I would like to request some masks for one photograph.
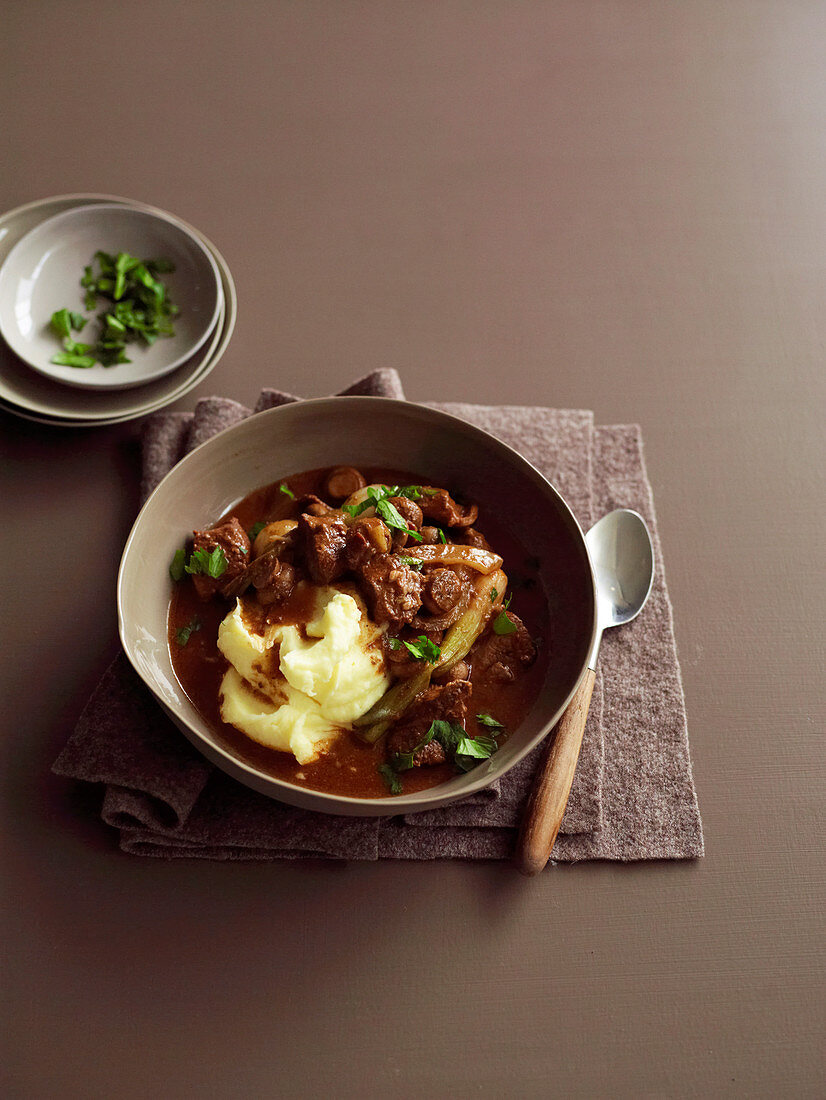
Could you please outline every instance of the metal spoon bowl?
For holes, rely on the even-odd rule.
[[[597,614],[597,631],[585,672],[573,697],[558,724],[545,759],[539,768],[524,816],[516,853],[516,864],[523,873],[532,876],[544,868],[552,850],[566,807],[576,767],[594,684],[596,662],[603,631],[609,627],[627,623],[639,614],[648,599],[654,576],[654,557],[650,534],[642,517],[632,510],[618,509],[604,516],[587,532],[586,541],[596,580]]]

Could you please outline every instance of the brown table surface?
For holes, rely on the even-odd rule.
[[[102,191],[153,202],[195,223],[220,246],[238,282],[237,333],[216,371],[176,408],[217,392],[250,404],[263,383],[317,397],[376,367],[397,367],[412,398],[593,408],[599,421],[642,424],[675,613],[707,857],[698,863],[560,866],[529,882],[503,864],[424,863],[228,865],[126,858],[94,815],[95,799],[49,774],[49,766],[117,645],[113,583],[136,505],[140,422],[77,432],[1,416],[5,629],[3,680],[5,1095],[19,1097],[823,1096],[823,444],[826,265],[826,6],[818,2],[347,3],[4,3],[0,103],[4,121],[0,209],[59,192]]]

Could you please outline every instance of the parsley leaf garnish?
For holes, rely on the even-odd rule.
[[[397,555],[397,559],[400,563],[404,564],[417,571],[421,571],[423,564],[422,560],[415,558],[402,555]]]
[[[396,507],[391,502],[391,497],[405,497],[414,501],[423,494],[422,488],[417,486],[398,487],[381,485],[367,488],[365,498],[357,504],[344,506],[343,510],[354,518],[372,506],[376,513],[391,528],[403,531],[415,541],[421,541],[422,537],[419,533],[409,528],[407,523]]]
[[[494,633],[501,636],[515,633],[517,629],[516,625],[508,615],[506,611],[503,610],[494,621],[492,628]]]
[[[424,748],[434,739],[436,722],[434,722],[419,742],[412,750],[406,753],[394,753],[392,760],[392,769],[396,772],[413,769],[414,765],[414,755]]]
[[[377,766],[377,770],[386,784],[391,794],[396,795],[401,794],[403,789],[402,784],[396,772],[389,764],[382,764]]]
[[[390,640],[389,644],[391,649],[398,650],[404,646],[414,658],[436,664],[441,654],[440,646],[435,643],[425,635],[421,635],[412,642],[396,638]]]
[[[169,298],[165,285],[155,277],[157,273],[175,270],[173,265],[167,260],[143,261],[122,251],[115,256],[99,250],[90,265],[85,266],[79,283],[84,290],[84,307],[88,312],[95,309],[99,298],[108,299],[110,305],[97,317],[101,327],[95,344],[84,345],[86,351],[79,351],[80,345],[69,346],[72,331],[81,331],[88,321],[82,314],[64,308],[53,313],[50,324],[54,334],[64,342],[64,352],[52,357],[51,363],[79,367],[88,367],[100,362],[104,367],[130,362],[125,353],[127,343],[140,341],[150,347],[159,337],[174,335],[173,320],[179,311]],[[99,269],[98,275],[93,271],[96,263]]]
[[[295,494],[286,484],[282,482],[279,486],[279,491],[287,496],[291,499],[295,500]]]
[[[216,579],[223,575],[227,568],[228,564],[223,548],[219,544],[211,551],[200,549],[194,551],[190,556],[189,560],[185,566],[185,572],[191,575],[200,574]]]
[[[516,625],[510,617],[506,613],[512,599],[512,594],[509,594],[507,598],[503,603],[501,612],[494,621],[492,628],[494,633],[501,636],[515,633],[517,629]]]
[[[186,646],[193,632],[200,631],[202,625],[197,616],[192,618],[188,624],[181,628],[176,633],[176,641],[178,645],[182,647]]]
[[[459,769],[466,772],[470,770],[483,760],[490,758],[498,747],[494,738],[481,735],[474,738],[462,737],[455,748],[454,762]]]
[[[390,765],[381,765],[379,769],[389,786],[390,776],[414,768],[414,756],[434,740],[441,745],[448,757],[460,771],[467,772],[492,755],[498,747],[495,737],[480,735],[475,738],[469,738],[463,726],[443,719],[435,719],[418,743],[408,753],[397,753],[393,755]]]
[[[503,725],[497,720],[490,715],[485,713],[481,713],[476,715],[477,722],[482,725],[491,728],[503,730]]]
[[[185,572],[186,552],[182,547],[177,550],[169,567],[169,571],[171,579],[176,582],[180,581],[183,577]]]
[[[447,544],[447,539],[444,530],[439,527],[437,530],[440,542],[443,544]]]
[[[266,525],[266,521],[257,521],[248,532],[248,536],[251,541],[254,541],[257,536]]]

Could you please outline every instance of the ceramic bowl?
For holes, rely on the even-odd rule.
[[[237,315],[237,296],[232,276],[225,259],[213,243],[190,224],[183,222],[187,229],[201,240],[213,256],[220,272],[224,304],[213,333],[194,356],[170,374],[136,388],[112,391],[92,391],[64,385],[33,371],[0,340],[0,408],[16,416],[56,426],[80,428],[125,422],[164,407],[183,396],[205,379],[221,359],[231,339]],[[0,215],[0,265],[20,240],[47,219],[80,206],[116,203],[166,216],[166,212],[131,199],[106,194],[80,193],[40,199]]]
[[[251,417],[198,447],[169,473],[142,508],[127,542],[119,571],[117,596],[121,643],[131,663],[172,719],[201,753],[232,776],[260,792],[295,806],[334,814],[380,816],[434,809],[465,797],[499,779],[539,743],[557,721],[584,672],[596,629],[594,579],[582,531],[563,498],[543,476],[516,452],[483,431],[447,414],[406,402],[366,397],[338,397],[286,405]],[[430,790],[386,798],[360,799],[315,792],[280,780],[242,760],[201,717],[180,686],[173,670],[167,640],[167,614],[172,590],[167,566],[192,529],[207,527],[252,490],[299,471],[341,464],[399,468],[427,476],[435,484],[447,484],[488,509],[494,509],[516,538],[538,558],[538,584],[533,592],[549,608],[552,631],[547,656],[547,671],[538,696],[524,722],[489,761]]]
[[[0,333],[13,351],[32,369],[53,381],[91,391],[109,391],[140,386],[170,374],[196,354],[216,327],[223,304],[221,277],[215,259],[202,240],[175,218],[156,212],[114,203],[83,205],[43,221],[20,240],[9,253],[0,269]],[[162,277],[180,311],[174,322],[174,336],[159,339],[150,347],[133,344],[127,349],[131,363],[85,369],[56,365],[49,360],[62,349],[49,324],[53,311],[66,307],[93,319],[95,313],[85,311],[80,277],[97,250],[129,253],[144,259],[163,257],[173,263],[176,270]],[[89,342],[86,331],[96,333],[95,320],[77,339]]]

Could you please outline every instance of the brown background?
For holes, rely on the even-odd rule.
[[[17,1097],[260,1096],[823,1096],[823,444],[826,263],[826,8],[820,0],[519,3],[42,3],[5,0],[0,38],[1,209],[54,193],[100,190],[159,204],[198,225],[224,252],[237,280],[241,312],[234,340],[217,370],[179,406],[216,391],[250,404],[262,383],[319,396],[378,366],[398,368],[410,398],[592,407],[601,423],[640,421],[662,529],[708,854],[699,864],[559,866],[528,882],[503,865],[168,864],[123,857],[94,816],[94,799],[48,774],[86,696],[116,649],[114,579],[136,504],[139,424],[70,432],[1,416],[6,630],[2,666],[5,883],[6,1095]]]

